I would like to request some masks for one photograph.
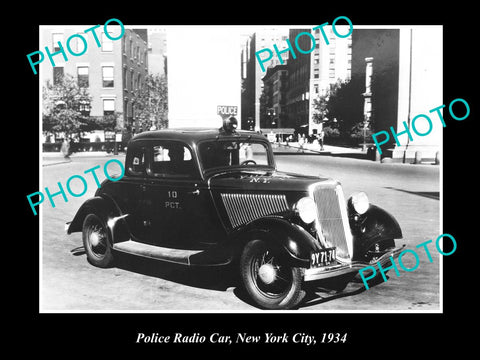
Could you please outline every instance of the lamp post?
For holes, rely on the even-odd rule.
[[[366,151],[366,131],[370,124],[372,113],[372,104],[371,99],[372,97],[371,84],[373,68],[373,57],[365,57],[366,65],[365,90],[365,93],[361,94],[364,96],[364,110],[363,133],[363,140],[362,151]]]
[[[254,121],[252,117],[249,117],[247,118],[248,130],[253,131],[254,129]]]
[[[275,109],[273,108],[268,108],[267,111],[267,115],[269,118],[269,120],[271,127],[274,127],[275,123],[276,124],[274,119],[275,113]]]

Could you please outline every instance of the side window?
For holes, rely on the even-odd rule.
[[[129,150],[129,154],[128,165],[127,165],[129,173],[133,175],[144,175],[145,173],[146,166],[145,159],[145,148],[143,147],[139,147],[141,148],[136,148]]]
[[[195,177],[196,172],[190,149],[180,142],[170,141],[153,144],[150,149],[151,153],[151,161],[150,166],[147,172],[149,175],[157,177],[182,177],[186,178]]]

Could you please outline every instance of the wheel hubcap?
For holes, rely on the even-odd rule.
[[[277,276],[277,270],[270,264],[264,264],[259,268],[258,273],[258,275],[261,281],[266,284],[270,284],[274,282],[276,280]]]
[[[93,254],[98,257],[104,257],[107,247],[107,242],[106,235],[105,231],[101,225],[101,224],[94,223],[89,230],[88,237],[88,245]]]
[[[98,245],[100,242],[100,237],[98,233],[97,232],[93,232],[90,236],[90,241],[93,247],[94,246],[98,246]]]

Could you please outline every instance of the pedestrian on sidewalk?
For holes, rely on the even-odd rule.
[[[74,140],[72,136],[69,141],[69,143],[68,156],[72,155],[74,152],[75,141]]]
[[[298,153],[301,149],[302,153],[304,152],[304,148],[303,147],[305,142],[305,138],[303,133],[300,137],[300,133],[298,136],[298,141],[299,149],[297,151]]]
[[[320,144],[320,150],[323,151],[324,149],[324,138],[325,134],[323,128],[318,135],[318,140]]]
[[[61,151],[64,156],[65,159],[69,159],[70,157],[70,143],[67,137],[66,136],[63,142],[61,147]]]

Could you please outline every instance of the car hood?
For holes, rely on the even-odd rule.
[[[239,189],[243,190],[262,191],[307,191],[310,184],[331,180],[331,178],[320,176],[311,176],[272,170],[242,169],[240,170],[214,174],[210,177],[209,181],[210,189],[215,190],[233,190],[238,191]]]

